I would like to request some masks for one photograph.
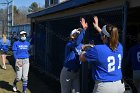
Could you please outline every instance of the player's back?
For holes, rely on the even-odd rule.
[[[129,60],[132,64],[133,68],[133,70],[140,70],[140,44],[138,44],[136,45],[131,48],[130,48],[128,56],[128,62]]]
[[[95,72],[97,76],[94,77],[99,77],[95,79],[99,80],[98,79],[101,81],[116,81],[121,79],[122,77],[121,68],[120,70],[121,66],[121,63],[123,55],[123,49],[121,44],[119,44],[117,48],[114,51],[110,49],[108,45],[106,44],[102,45],[96,45],[95,48],[97,52],[97,62],[95,62],[95,66],[96,68]]]

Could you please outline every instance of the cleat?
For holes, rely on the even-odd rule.
[[[1,67],[5,70],[6,70],[6,66],[4,65]]]
[[[16,85],[13,85],[13,91],[16,92],[17,90],[17,89]]]

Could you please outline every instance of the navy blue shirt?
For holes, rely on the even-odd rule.
[[[89,51],[88,49],[84,55],[87,61],[92,63],[92,76],[94,80],[105,82],[115,81],[120,80],[122,79],[121,64],[123,56],[123,48],[121,44],[119,44],[116,50],[112,51],[109,47],[108,45],[104,44],[102,45],[97,45],[92,48]]]
[[[132,69],[135,70],[140,70],[140,44],[138,44],[129,49],[128,56],[127,57],[127,61],[126,59],[127,63],[128,64],[132,64]]]
[[[66,44],[65,51],[65,56],[64,67],[66,67],[70,69],[75,70],[79,69],[80,65],[79,57],[78,53],[78,49],[80,51],[82,46],[81,41],[82,41],[85,34],[85,33],[84,29],[83,31],[81,31],[79,35],[75,40],[71,41],[70,41]]]
[[[26,41],[19,41],[21,40],[14,42],[12,49],[14,54],[15,59],[17,59],[20,58],[18,59],[23,58],[29,58],[29,52],[28,54],[30,43]]]

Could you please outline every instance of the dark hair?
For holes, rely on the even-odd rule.
[[[106,28],[107,31],[110,35],[109,39],[108,37],[109,42],[108,42],[111,49],[114,50],[117,48],[119,40],[118,28],[112,25],[107,25]]]

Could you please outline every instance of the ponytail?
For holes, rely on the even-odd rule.
[[[6,34],[3,34],[3,42],[6,43]]]
[[[119,38],[118,29],[117,27],[113,27],[111,33],[110,34],[109,45],[112,50],[115,50],[117,47],[119,40],[118,42]]]

